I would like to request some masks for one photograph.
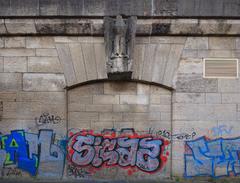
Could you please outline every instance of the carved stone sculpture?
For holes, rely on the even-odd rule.
[[[104,20],[104,25],[105,31],[104,31],[106,51],[107,61],[107,68],[108,78],[111,79],[115,80],[120,79],[131,79],[132,71],[132,66],[134,51],[134,45],[136,30],[136,22],[137,18],[135,17],[131,17],[126,20],[125,20],[119,15],[114,19],[109,17],[105,17]]]

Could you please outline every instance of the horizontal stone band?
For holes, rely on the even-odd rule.
[[[240,36],[240,20],[234,19],[170,19],[138,19],[137,24],[137,36],[163,35],[196,36],[215,36],[213,35],[220,36],[222,35],[227,36]],[[104,32],[103,27],[103,19],[90,19],[86,18],[80,19],[76,18],[60,19],[34,19],[30,18],[26,19],[0,19],[0,36],[17,35],[80,35],[87,36],[91,35],[96,36],[103,36]]]

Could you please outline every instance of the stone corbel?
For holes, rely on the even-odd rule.
[[[133,16],[127,19],[123,19],[120,15],[116,17],[116,19],[108,17],[104,17],[104,30],[105,46],[107,65],[107,74],[109,79],[112,80],[130,80],[132,77],[132,66],[134,51],[135,40],[136,30],[137,17]]]

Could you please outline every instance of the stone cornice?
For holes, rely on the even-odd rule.
[[[240,0],[0,0],[0,16],[3,17],[58,17],[62,16],[67,17],[78,17],[87,16],[92,17],[115,16],[119,14],[129,16],[134,15],[140,17],[210,17],[231,17],[240,18],[240,12],[239,10],[240,6]]]
[[[138,19],[137,24],[137,36],[159,36],[163,35],[182,36],[240,36],[240,20],[234,19]],[[21,36],[32,35],[51,35],[94,36],[103,36],[103,19],[89,19],[85,18],[79,19],[80,18],[48,19],[47,18],[41,19],[34,19],[30,18],[26,19],[19,19],[0,19],[0,36],[13,36],[17,35]]]

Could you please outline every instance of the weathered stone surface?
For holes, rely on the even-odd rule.
[[[149,96],[143,95],[120,95],[120,104],[140,104],[144,105],[149,104]]]
[[[13,34],[35,34],[36,32],[35,23],[34,25],[34,20],[32,19],[28,20],[30,19],[5,19],[5,24],[7,32]]]
[[[77,43],[70,43],[69,46],[70,51],[72,60],[75,73],[77,81],[78,82],[83,82],[87,80],[87,75],[85,65],[81,44]]]
[[[35,16],[39,14],[38,9],[39,0],[13,0],[15,1],[10,1],[10,10],[8,15],[13,16]]]
[[[57,50],[59,57],[60,62],[63,69],[65,78],[66,80],[66,84],[69,86],[77,83],[77,80],[72,61],[69,45],[67,44],[56,44]]]
[[[203,60],[201,59],[188,58],[186,59],[181,59],[180,62],[178,69],[178,73],[181,74],[203,74]]]
[[[34,119],[39,116],[44,112],[48,111],[50,114],[54,114],[61,117],[61,119],[65,119],[65,110],[61,105],[57,104],[53,104],[46,102],[4,102],[3,105],[3,117],[7,119]]]
[[[236,110],[236,104],[224,104],[226,105],[218,104],[211,104],[207,105],[203,104],[174,104],[173,109],[173,119],[176,120],[236,120],[237,115]]]
[[[96,104],[119,104],[119,96],[117,95],[95,95],[97,96],[93,96],[93,103]]]
[[[208,49],[208,37],[188,37],[186,41],[184,49]]]
[[[29,92],[18,92],[16,95],[16,101],[19,102],[45,102],[53,104],[53,103],[64,104],[65,102],[65,93],[63,92],[31,92],[27,91]]]
[[[26,47],[26,38],[24,37],[7,37],[9,38],[5,38],[5,47],[8,48],[22,48]]]
[[[63,90],[65,86],[65,80],[63,75],[61,74],[36,74],[26,73],[24,74],[23,75],[23,90],[26,91],[63,91]]]
[[[132,95],[136,94],[137,86],[137,84],[133,82],[132,83],[128,82],[123,82],[119,81],[121,82],[105,82],[104,85],[104,94],[116,95],[119,94],[134,94]]]
[[[62,70],[58,57],[29,57],[28,60],[28,72],[32,72],[49,73],[62,73]]]
[[[148,111],[148,105],[132,104],[122,104],[120,105],[113,105],[113,111],[116,112],[143,112],[141,113],[146,112]]]
[[[22,89],[22,74],[18,73],[0,73],[0,91],[17,91]]]
[[[240,94],[238,93],[222,93],[222,103],[227,104],[225,103],[230,104],[240,103]]]
[[[188,104],[190,103],[201,104],[205,103],[205,94],[203,93],[175,93],[174,98],[175,99],[173,99],[175,103],[188,103]]]
[[[0,19],[0,34],[6,34],[7,32],[6,27],[4,23],[4,20],[2,19]]]
[[[218,104],[222,103],[222,95],[219,93],[206,93],[206,103],[209,104]]]
[[[55,48],[54,38],[52,37],[27,37],[26,42],[26,47],[29,48]]]
[[[123,119],[123,114],[121,113],[111,113],[113,112],[109,113],[107,113],[103,112],[105,113],[100,113],[99,116],[99,120],[104,122],[105,121],[122,121]]]
[[[97,70],[96,59],[94,53],[94,46],[93,44],[85,43],[87,44],[84,43],[82,44],[81,45],[83,53],[84,60],[86,71],[88,81],[89,80],[93,80],[97,78]]]
[[[236,41],[235,43],[236,39],[234,38],[228,38],[224,37],[226,38],[218,37],[210,37],[209,40],[209,49],[222,49],[222,50],[226,49],[231,50],[236,48]]]
[[[52,57],[58,56],[56,49],[52,49],[50,48],[48,49],[42,48],[38,49],[36,49],[36,56],[41,56],[39,57],[46,56],[54,56]]]
[[[16,101],[17,96],[16,92],[0,92],[0,101]]]
[[[18,49],[20,48],[16,49],[18,48],[14,49],[9,48],[5,49],[0,49],[0,56],[4,56],[8,57],[9,55],[9,57],[18,56],[35,56],[35,50],[33,49],[24,49],[22,48]]]
[[[196,93],[201,92],[199,93],[208,92],[218,92],[218,80],[216,79],[203,79],[202,75],[196,75],[187,74],[183,75],[179,75],[176,82],[176,88],[177,92],[194,92]]]
[[[4,37],[0,37],[0,48],[3,48],[4,46]]]
[[[27,72],[27,57],[4,57],[4,72]]]
[[[109,112],[113,111],[113,106],[111,105],[86,105],[86,111],[91,112]]]
[[[218,91],[220,92],[227,93],[225,92],[230,93],[239,93],[240,89],[240,80],[238,79],[219,79],[218,84]]]
[[[0,57],[0,72],[3,72],[4,68],[4,61],[3,57]]]
[[[66,2],[57,0],[34,0],[34,2],[27,0],[20,1],[20,0],[11,1],[9,0],[1,0],[1,7],[0,11],[2,16],[71,16],[81,16],[85,15],[90,16],[112,16],[116,15],[123,14],[127,16],[131,15],[146,16],[169,16],[176,17],[174,16],[187,17],[217,17],[228,16],[239,17],[239,13],[238,9],[239,5],[237,0],[227,0],[229,1],[222,0],[218,0],[218,3],[214,3],[217,1],[212,0],[208,1],[202,0],[157,0],[153,1],[145,0],[88,0],[71,0]]]
[[[53,1],[45,0],[39,0],[39,14],[42,15],[57,15],[58,13],[58,8],[59,10],[58,0],[51,0]]]

